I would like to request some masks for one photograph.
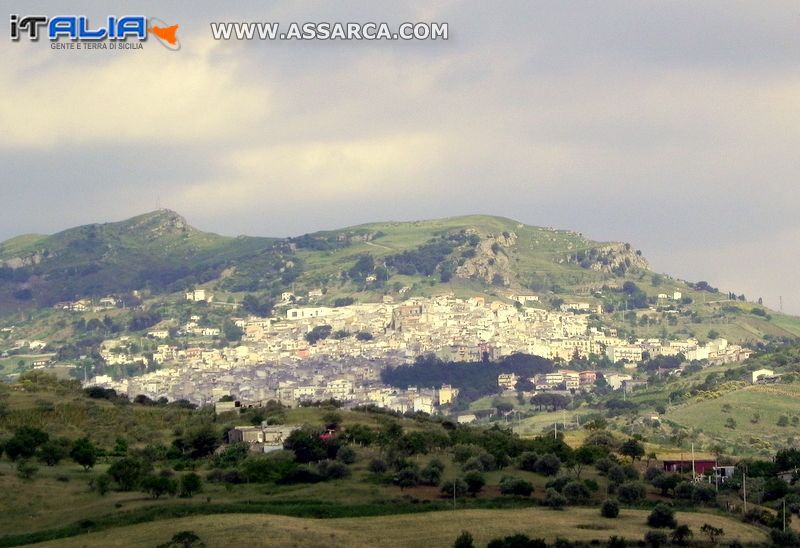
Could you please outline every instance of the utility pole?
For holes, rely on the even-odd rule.
[[[557,439],[557,421],[555,421],[554,424],[554,439]]]
[[[746,481],[746,472],[747,471],[743,472],[743,490],[744,508],[744,512],[746,515],[747,511],[747,502]]]

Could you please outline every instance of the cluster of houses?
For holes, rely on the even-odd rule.
[[[215,403],[214,390],[249,401],[276,399],[286,403],[333,398],[356,405],[373,404],[400,411],[431,411],[452,401],[455,391],[452,387],[395,389],[379,383],[381,367],[412,362],[419,355],[432,354],[449,361],[476,361],[499,358],[518,352],[566,361],[578,356],[605,355],[613,362],[622,362],[629,371],[604,375],[611,388],[630,388],[635,385],[634,371],[645,356],[682,354],[686,359],[721,363],[745,360],[751,351],[718,338],[703,345],[698,340],[621,339],[613,329],[603,330],[588,326],[589,303],[572,303],[562,310],[550,311],[530,306],[539,300],[535,295],[515,295],[509,302],[487,301],[480,296],[461,300],[451,294],[393,302],[368,303],[337,307],[312,306],[296,307],[293,293],[287,293],[280,317],[230,318],[245,334],[238,345],[218,348],[211,339],[219,336],[219,328],[200,325],[200,316],[194,316],[177,331],[210,339],[187,348],[169,344],[170,330],[154,328],[147,334],[154,339],[166,339],[153,354],[153,359],[164,367],[155,372],[115,383],[113,387],[133,395],[141,393],[154,397],[183,398],[199,403]],[[591,390],[596,380],[596,372],[563,370],[530,378],[535,390]],[[143,359],[143,355],[131,355],[104,343],[102,354],[108,363],[135,363]],[[308,334],[320,326],[329,326],[329,336],[310,341]],[[501,375],[498,386],[511,391],[520,379]],[[203,290],[193,290],[191,299],[212,297]]]

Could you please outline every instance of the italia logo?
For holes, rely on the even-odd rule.
[[[18,41],[24,36],[34,42],[43,37],[52,42],[56,42],[63,38],[76,42],[131,41],[145,42],[151,33],[166,48],[175,51],[181,49],[181,43],[177,36],[178,24],[168,25],[158,18],[149,18],[139,15],[109,16],[100,24],[92,25],[87,16],[65,15],[50,17],[39,15],[22,16],[13,13],[10,17],[10,37],[12,41]]]

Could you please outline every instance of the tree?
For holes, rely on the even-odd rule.
[[[186,498],[191,498],[196,493],[200,492],[202,489],[202,481],[199,475],[193,472],[191,472],[181,477],[180,482],[180,496]]]
[[[151,468],[150,464],[137,458],[127,457],[116,461],[109,467],[108,473],[119,486],[121,491],[130,491],[137,487],[146,474]]]
[[[94,487],[101,496],[104,496],[108,492],[110,484],[111,478],[106,474],[102,474],[94,479],[93,484]]]
[[[777,422],[777,426],[782,427],[787,427],[789,424],[789,420],[787,416],[785,415],[781,415],[778,420]]]
[[[330,335],[332,331],[332,327],[329,325],[319,325],[321,326],[316,326],[310,331],[306,333],[305,338],[309,344],[314,345],[320,340],[326,339]]]
[[[227,341],[240,341],[244,334],[244,331],[230,320],[226,320],[223,324],[223,335]]]
[[[467,473],[464,477],[464,481],[466,482],[468,492],[474,496],[484,488],[486,481],[482,473],[475,471]]]
[[[614,518],[618,517],[620,510],[618,502],[612,499],[606,499],[601,506],[601,515],[606,518]]]
[[[472,535],[467,531],[463,531],[456,539],[454,543],[453,548],[475,548],[474,540]]]
[[[644,540],[647,545],[652,548],[659,548],[667,544],[669,540],[667,534],[661,531],[649,531],[644,535]]]
[[[356,460],[357,456],[355,451],[352,447],[348,445],[344,445],[338,450],[336,458],[340,461],[345,464],[353,464]]]
[[[74,442],[70,452],[70,457],[79,465],[83,466],[84,470],[87,470],[91,468],[95,465],[97,458],[97,451],[95,447],[88,438],[80,438]]]
[[[17,429],[12,437],[6,441],[4,449],[7,455],[11,460],[15,461],[19,458],[29,458],[34,456],[37,448],[49,440],[49,435],[39,429],[25,426]]]
[[[707,536],[712,544],[716,544],[718,538],[724,535],[724,529],[713,526],[707,523],[705,523],[701,526],[700,531]]]
[[[677,524],[674,513],[674,510],[669,506],[663,503],[658,503],[654,508],[648,517],[647,523],[650,527],[659,528],[676,528]]]
[[[567,499],[560,493],[553,488],[548,488],[546,491],[544,503],[545,505],[555,509],[560,509],[567,504]]]
[[[577,481],[571,481],[565,485],[561,493],[566,497],[570,504],[579,504],[584,502],[590,498],[591,494],[588,488],[584,483]]]
[[[18,461],[16,466],[18,478],[19,477],[22,479],[28,480],[33,478],[36,473],[39,469],[38,467],[27,459],[23,458]]]
[[[157,499],[164,494],[174,495],[177,491],[177,482],[173,479],[167,476],[159,474],[160,475],[149,475],[143,478],[140,484],[142,489],[150,494],[153,498]]]
[[[462,497],[466,495],[468,487],[465,481],[459,478],[455,480],[446,480],[442,483],[441,494],[451,499],[454,495],[457,497]]]
[[[632,462],[643,457],[645,453],[644,447],[641,442],[633,438],[630,438],[623,443],[620,448],[620,454],[630,457]]]
[[[620,501],[626,504],[634,504],[645,498],[646,494],[646,490],[643,484],[637,481],[629,481],[619,486],[618,491],[618,497]]]
[[[724,426],[727,428],[731,429],[735,429],[737,425],[736,421],[731,417],[728,417],[725,422]]]
[[[655,477],[651,482],[654,487],[661,490],[661,494],[665,497],[670,490],[674,491],[681,482],[681,478],[678,474],[670,473],[668,474],[661,474]]]
[[[49,440],[39,447],[38,452],[38,457],[40,461],[48,466],[54,466],[59,463],[62,459],[66,458],[69,452],[69,441],[64,439],[60,439],[56,440]]]
[[[684,546],[688,544],[693,536],[693,533],[688,525],[684,524],[681,524],[674,530],[671,536],[671,540],[673,544],[680,546]]]
[[[414,487],[418,485],[420,481],[419,475],[416,470],[409,468],[404,468],[397,473],[394,479],[394,483],[400,487],[401,491],[405,489],[405,488]]]
[[[182,441],[185,449],[188,449],[190,458],[196,459],[204,457],[213,453],[221,443],[220,437],[212,425],[204,425],[188,432]]]
[[[291,433],[284,442],[284,448],[293,451],[295,455],[295,460],[299,463],[306,463],[318,461],[327,458],[327,450],[324,442],[321,438],[321,432],[310,428],[302,428]]]
[[[558,474],[561,466],[561,461],[555,454],[546,454],[536,460],[534,467],[534,471],[545,476],[553,476]]]
[[[504,476],[501,480],[499,485],[501,494],[506,495],[512,495],[526,497],[530,496],[534,489],[533,485],[529,482],[520,478],[517,478],[509,476]]]
[[[156,548],[201,548],[205,546],[198,535],[192,531],[181,531],[173,535],[170,542],[158,545]]]

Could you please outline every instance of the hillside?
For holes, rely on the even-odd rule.
[[[144,300],[150,305],[175,301],[186,290],[197,286],[212,290],[218,302],[239,303],[249,294],[258,298],[267,312],[287,290],[293,293],[292,303],[332,305],[338,300],[374,302],[388,296],[395,300],[451,292],[460,297],[478,295],[505,300],[515,295],[535,294],[540,300],[528,305],[554,309],[564,302],[582,302],[602,311],[602,322],[627,334],[646,337],[705,337],[712,332],[736,342],[756,342],[768,337],[800,337],[800,322],[791,316],[781,315],[729,293],[722,293],[706,282],[690,283],[652,272],[642,253],[626,243],[593,241],[576,232],[529,226],[507,218],[474,215],[427,221],[374,223],[286,238],[230,237],[199,231],[174,211],[160,210],[120,222],[80,226],[50,236],[24,235],[0,244],[0,318],[13,315],[17,328],[27,318],[37,325],[23,334],[49,340],[70,339],[58,322],[46,324],[51,315],[40,313],[61,302],[117,296],[119,306]]]
[[[614,535],[637,541],[648,532],[647,515],[658,501],[678,505],[677,520],[695,531],[697,545],[701,541],[700,528],[707,523],[725,529],[726,541],[764,542],[769,528],[742,521],[735,508],[739,500],[736,487],[702,488],[703,498],[664,493],[645,480],[660,464],[626,457],[623,448],[627,435],[593,428],[571,445],[549,435],[524,440],[503,427],[477,428],[423,416],[366,409],[346,411],[329,406],[285,408],[277,404],[215,415],[212,408],[129,400],[104,391],[80,390],[75,381],[58,381],[47,375],[29,374],[15,385],[0,385],[0,446],[4,451],[0,463],[6,494],[0,501],[0,547],[51,541],[53,546],[155,546],[180,531],[191,531],[209,546],[257,542],[268,534],[276,545],[305,544],[371,546],[388,533],[396,546],[417,545],[448,546],[462,530],[469,530],[481,545],[494,538],[520,533],[553,541],[558,537],[573,541],[602,543]],[[225,434],[232,427],[262,423],[303,426],[284,439],[284,449],[265,454],[240,443],[227,443]],[[610,493],[619,497],[622,508],[618,518],[600,518],[599,506]],[[72,450],[87,437],[95,459],[88,461]],[[197,486],[186,493],[187,478],[196,476]],[[453,507],[451,485],[457,485],[455,513]],[[774,525],[769,510],[766,525]]]

